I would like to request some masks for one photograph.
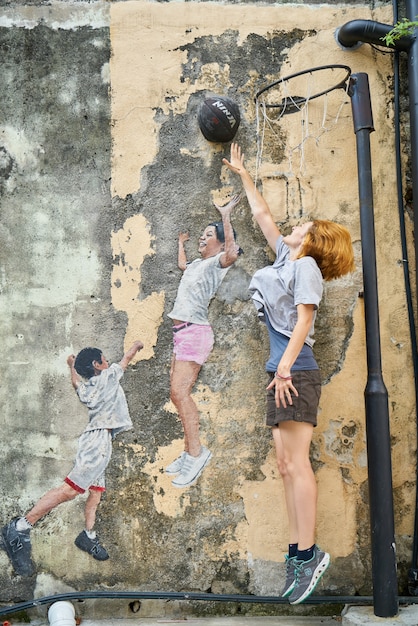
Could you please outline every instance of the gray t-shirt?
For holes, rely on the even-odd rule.
[[[210,301],[214,296],[229,268],[223,268],[220,264],[220,258],[223,253],[220,253],[214,256],[204,259],[197,259],[187,265],[180,282],[174,306],[171,312],[167,315],[172,319],[204,325],[209,325],[208,314],[208,309]]]
[[[284,335],[290,338],[297,321],[297,304],[314,304],[315,310],[311,328],[306,339],[305,343],[312,347],[314,343],[313,337],[316,314],[323,292],[323,280],[321,272],[315,260],[311,257],[303,257],[293,261],[289,260],[290,251],[280,235],[276,245],[276,259],[273,265],[263,268],[255,273],[249,287],[250,292],[260,318],[263,319],[265,311],[273,328]]]
[[[125,395],[123,390],[119,382],[123,375],[123,368],[117,363],[113,363],[108,369],[102,370],[98,376],[93,376],[87,381],[83,382],[78,386],[77,391],[78,396],[81,402],[86,405],[89,411],[89,422],[84,432],[99,429],[111,429],[113,436],[122,431],[131,429],[133,425],[131,420]]]

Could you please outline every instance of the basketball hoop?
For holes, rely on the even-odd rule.
[[[348,86],[348,80],[351,74],[351,67],[339,64],[330,64],[306,69],[274,81],[257,92],[255,96],[255,101],[268,109],[275,109],[281,115],[289,113],[294,113],[301,110],[306,103],[337,89],[342,89],[347,90]],[[313,84],[310,78],[315,73],[315,80],[316,84],[314,93],[310,93]],[[306,95],[295,95],[302,93],[302,89]],[[262,94],[266,95],[261,99]]]
[[[330,64],[305,69],[274,81],[261,89],[255,94],[257,132],[256,180],[260,168],[266,141],[282,150],[288,159],[288,171],[292,172],[296,169],[304,173],[306,148],[311,144],[317,147],[321,136],[331,131],[336,126],[343,108],[349,101],[348,91],[351,69],[348,65]],[[300,113],[299,123],[291,122],[289,117],[285,124],[284,115]],[[316,101],[323,96],[323,103],[316,106],[312,101]]]

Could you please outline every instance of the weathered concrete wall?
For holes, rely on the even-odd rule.
[[[163,470],[182,448],[182,430],[168,396],[172,330],[168,317],[181,275],[176,265],[178,231],[189,229],[188,253],[193,258],[198,235],[217,214],[211,203],[240,190],[238,182],[221,165],[229,147],[206,142],[197,127],[196,114],[204,96],[223,93],[237,100],[243,117],[237,137],[277,219],[285,228],[308,216],[335,219],[349,227],[357,253],[358,272],[328,287],[321,309],[316,350],[324,381],[319,420],[312,451],[319,487],[318,543],[332,553],[332,566],[320,586],[319,593],[371,593],[364,406],[366,369],[363,301],[357,295],[362,290],[356,154],[349,98],[342,91],[327,100],[327,131],[320,130],[325,99],[309,109],[313,138],[290,154],[287,150],[301,142],[301,115],[285,116],[275,134],[265,131],[261,164],[257,171],[257,122],[253,94],[275,78],[315,65],[340,62],[369,75],[375,127],[372,142],[383,366],[390,397],[397,539],[402,589],[410,556],[413,527],[415,431],[413,382],[396,204],[391,57],[366,46],[353,53],[340,50],[333,37],[337,27],[356,17],[392,23],[390,3],[166,3],[129,1],[6,4],[0,22],[2,56],[1,177],[2,443],[2,520],[22,513],[49,488],[59,484],[71,467],[78,437],[87,418],[70,385],[65,356],[87,345],[99,345],[113,361],[137,336],[146,344],[136,363],[128,369],[123,381],[135,429],[116,440],[98,527],[112,558],[101,564],[80,553],[72,544],[83,523],[83,497],[57,508],[32,530],[37,575],[28,580],[15,576],[4,553],[0,553],[1,602],[72,589],[198,590],[229,593],[277,594],[283,574],[283,554],[287,548],[285,507],[269,432],[264,426],[264,398],[267,339],[248,298],[247,286],[254,271],[269,262],[264,240],[252,221],[246,201],[237,208],[232,219],[245,254],[230,271],[210,310],[217,343],[193,393],[200,409],[203,437],[215,454],[199,483],[187,490],[175,490]]]

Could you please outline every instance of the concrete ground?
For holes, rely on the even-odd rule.
[[[375,625],[394,626],[418,626],[418,605],[400,607],[398,616],[391,618],[381,618],[374,615],[373,607],[351,606],[344,609],[341,616],[285,616],[253,617],[249,616],[237,617],[189,617],[180,619],[165,617],[161,618],[99,619],[95,620],[82,618],[80,622],[81,626],[154,626],[163,625],[206,626],[371,626]],[[30,626],[73,626],[74,622],[63,619],[59,622],[49,623],[47,619],[38,619],[30,622]],[[28,626],[28,624],[18,624],[11,621],[11,626]]]
[[[312,616],[303,617],[299,616],[255,617],[212,617],[200,618],[189,617],[185,619],[155,618],[142,618],[126,620],[108,620],[99,622],[92,620],[82,620],[82,626],[156,626],[162,624],[184,624],[184,626],[371,626],[375,625],[394,626],[418,626],[418,605],[413,605],[406,607],[400,607],[398,616],[391,618],[382,618],[374,616],[373,607],[364,607],[358,606],[346,607],[341,615],[324,617]]]
[[[102,604],[100,614],[93,616],[85,612],[85,616],[81,615],[77,603],[66,600],[53,603],[43,608],[44,612],[36,617],[32,616],[29,626],[156,626],[160,624],[184,624],[184,626],[338,626],[371,626],[375,625],[396,626],[418,626],[418,604],[407,605],[403,603],[399,606],[399,612],[397,616],[389,618],[383,618],[375,616],[373,606],[346,605],[340,614],[327,616],[305,616],[297,615],[258,617],[249,615],[235,616],[219,616],[203,617],[185,616],[137,617],[133,615],[129,617],[118,615],[117,606],[111,603],[108,605]],[[19,623],[10,616],[8,622],[3,622],[3,626],[28,626],[28,623]],[[92,610],[94,615],[94,606],[90,606]],[[107,619],[107,614],[112,616]]]
[[[198,626],[340,626],[342,622],[341,616],[331,617],[295,617],[291,616],[281,617],[248,617],[189,617],[182,619],[171,618],[166,617],[162,618],[140,618],[100,620],[82,619],[80,626],[148,626],[171,625]],[[11,621],[11,626],[51,626],[48,621],[42,619],[32,621],[28,624],[18,624]],[[65,620],[60,623],[56,623],[52,626],[71,626],[71,624]]]
[[[106,626],[156,626],[162,624],[168,625],[173,624],[188,626],[341,626],[341,617],[294,617],[290,616],[284,617],[246,617],[217,617],[197,618],[189,617],[186,619],[171,619],[166,618],[158,619],[147,619],[147,618],[135,620],[135,624],[129,623],[122,624],[117,620],[106,622]],[[82,626],[103,626],[92,621],[83,620]]]
[[[117,619],[104,621],[82,620],[82,626],[156,626],[162,624],[182,624],[186,626],[371,626],[375,625],[386,626],[418,626],[418,605],[414,605],[406,607],[400,607],[398,616],[391,618],[384,618],[376,617],[373,612],[373,607],[346,607],[341,616],[329,616],[325,617],[311,616],[300,617],[296,616],[258,617],[212,617],[200,618],[189,617],[185,619],[155,618],[143,618],[124,620]]]
[[[342,626],[370,626],[374,625],[395,626],[418,626],[418,605],[414,604],[409,606],[403,606],[399,608],[399,613],[396,617],[390,618],[381,618],[374,616],[373,607],[364,607],[360,606],[356,607],[346,607],[343,612],[342,617]]]

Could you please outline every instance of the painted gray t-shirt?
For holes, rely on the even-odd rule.
[[[294,261],[289,260],[290,251],[280,235],[276,245],[276,259],[273,265],[263,268],[255,273],[250,284],[249,289],[260,318],[263,319],[265,311],[273,328],[284,335],[290,337],[297,321],[297,304],[311,304],[315,306],[313,321],[305,343],[312,347],[314,343],[313,335],[317,309],[321,300],[323,291],[323,278],[316,261],[311,257],[303,257]]]
[[[220,258],[223,253],[222,253],[206,259],[197,259],[187,265],[180,282],[175,302],[172,311],[167,315],[172,319],[204,325],[209,325],[208,314],[208,309],[210,301],[214,296],[229,268],[223,268],[220,264]]]
[[[119,382],[122,377],[124,372],[122,368],[118,363],[113,363],[109,368],[102,371],[99,376],[94,376],[87,381],[80,384],[77,389],[77,393],[81,402],[87,406],[89,413],[89,422],[84,432],[99,429],[111,429],[113,436],[122,431],[131,429],[133,425],[131,420],[125,395],[123,390]]]

